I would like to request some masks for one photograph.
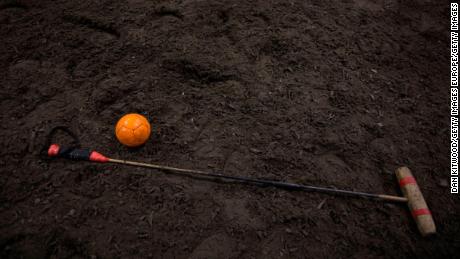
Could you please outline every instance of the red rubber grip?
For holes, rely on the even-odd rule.
[[[74,160],[83,160],[97,162],[108,162],[110,159],[101,154],[95,151],[93,151],[86,149],[82,149],[63,147],[61,148],[59,145],[55,144],[51,144],[48,150],[48,156],[53,157],[60,157],[69,159]]]
[[[55,144],[54,144],[50,145],[50,146],[48,150],[48,156],[53,157],[53,156],[57,156],[59,152],[60,148],[59,145]]]
[[[92,151],[90,156],[89,159],[90,161],[99,162],[108,162],[109,160],[108,158],[101,154],[95,151]]]

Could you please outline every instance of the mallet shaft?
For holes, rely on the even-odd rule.
[[[224,175],[217,173],[211,173],[199,170],[185,169],[140,162],[108,158],[108,162],[150,168],[164,170],[179,173],[193,175],[197,175],[201,176],[219,178],[242,182],[247,182],[272,186],[289,189],[293,189],[309,191],[314,191],[326,193],[340,194],[345,195],[352,196],[356,196],[382,200],[394,202],[408,202],[407,198],[398,196],[394,196],[381,194],[374,194],[329,188],[312,186],[303,185],[285,182],[257,179],[243,177],[237,176],[232,176]]]

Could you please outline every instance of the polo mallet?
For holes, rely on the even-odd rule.
[[[287,189],[322,192],[325,193],[362,197],[391,202],[407,202],[409,208],[421,234],[425,236],[436,233],[436,228],[433,219],[421,192],[409,168],[405,167],[401,167],[396,170],[396,175],[403,193],[404,197],[381,194],[376,194],[313,186],[309,186],[292,183],[249,178],[238,176],[231,176],[190,169],[184,169],[147,163],[115,159],[107,157],[95,151],[84,149],[61,147],[56,144],[51,144],[48,150],[48,156],[65,158],[73,160],[82,160],[103,163],[113,163],[150,168],[173,172],[181,174],[224,179],[240,182],[258,184],[277,187]]]

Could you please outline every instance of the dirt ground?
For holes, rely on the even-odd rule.
[[[0,1],[0,145],[0,258],[396,258],[455,257],[460,249],[459,198],[449,193],[449,3],[432,0],[359,0],[337,1],[311,0],[227,0],[211,1],[189,0],[61,1]],[[39,156],[49,130],[58,125],[67,126],[77,133],[83,146],[97,150],[109,156],[251,177],[354,190],[401,195],[394,173],[397,166],[406,165],[411,168],[432,211],[439,234],[422,239],[406,206],[360,199],[200,180],[149,170],[104,164],[44,159]],[[151,140],[141,148],[129,150],[117,142],[114,135],[114,125],[119,117],[128,112],[143,113],[152,123],[153,130]],[[60,134],[55,141],[66,144],[71,140]]]

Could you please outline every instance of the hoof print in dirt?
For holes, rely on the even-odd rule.
[[[260,50],[261,54],[273,55],[271,56],[279,57],[287,53],[292,48],[292,44],[289,43],[286,39],[280,38],[272,37],[264,43]]]
[[[65,15],[64,15],[63,19],[68,22],[95,30],[107,33],[117,37],[117,38],[120,37],[120,34],[117,29],[116,29],[110,24],[104,23],[84,16],[69,14]]]
[[[106,107],[121,99],[125,93],[127,89],[122,84],[122,80],[119,78],[112,78],[101,81],[96,88],[95,86],[91,95],[91,100],[99,107]]]
[[[166,6],[163,6],[158,9],[154,11],[154,15],[162,17],[165,16],[171,16],[177,18],[181,20],[184,18],[183,14],[178,10],[174,8]]]
[[[234,240],[226,235],[222,234],[218,234],[208,238],[204,240],[196,247],[192,253],[189,258],[195,259],[208,258],[234,258],[237,254],[237,245]]]
[[[0,3],[0,10],[9,9],[21,9],[26,10],[29,8],[26,5],[18,1],[13,0],[11,1],[5,1],[5,3]]]
[[[222,68],[215,64],[211,64],[213,65],[195,63],[189,60],[183,59],[177,60],[167,60],[162,64],[167,70],[172,71],[179,74],[186,80],[190,80],[197,81],[204,84],[208,84],[227,81],[231,80],[236,78],[235,74]]]

